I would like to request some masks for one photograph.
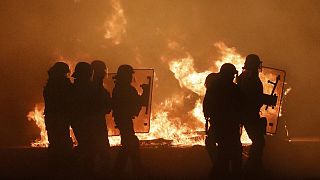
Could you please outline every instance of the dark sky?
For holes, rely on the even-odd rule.
[[[120,44],[116,46],[112,44],[111,40],[104,38],[105,31],[104,22],[112,15],[111,0],[46,0],[0,0],[0,63],[0,109],[0,145],[26,145],[39,134],[35,125],[26,119],[26,114],[33,108],[36,103],[42,102],[42,88],[46,81],[48,68],[61,56],[70,59],[84,60],[101,59],[106,61],[111,71],[115,71],[118,65],[125,63],[131,64],[138,68],[154,68],[159,80],[155,102],[170,94],[173,86],[178,87],[177,82],[170,71],[166,62],[161,61],[161,57],[170,53],[167,44],[169,40],[179,42],[195,59],[196,66],[199,71],[206,70],[211,63],[212,59],[219,57],[217,51],[213,46],[214,42],[223,41],[228,47],[235,47],[239,53],[243,56],[253,52],[258,54],[264,62],[264,65],[286,70],[288,86],[293,88],[284,104],[285,112],[281,120],[287,120],[291,135],[320,135],[320,112],[318,108],[320,101],[319,85],[320,49],[320,0],[249,0],[235,1],[193,0],[160,0],[156,1],[144,0],[125,0],[121,1],[127,21],[126,32]]]

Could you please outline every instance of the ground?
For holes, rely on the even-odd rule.
[[[144,166],[145,178],[148,179],[208,179],[211,167],[210,161],[205,149],[203,146],[183,147],[162,146],[158,147],[154,146],[145,146],[141,148],[141,154]],[[264,159],[265,173],[264,177],[267,179],[291,179],[320,178],[320,142],[300,142],[290,143],[284,140],[280,140],[274,137],[267,137]],[[1,172],[0,176],[4,178],[44,178],[49,177],[47,173],[47,157],[45,148],[15,147],[13,148],[1,148],[0,168]],[[114,159],[119,147],[113,147],[111,150],[111,154]],[[132,174],[128,173],[124,176],[130,178]]]

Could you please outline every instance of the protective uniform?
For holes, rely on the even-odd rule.
[[[45,117],[46,128],[48,132],[49,143],[49,149],[54,148],[61,148],[66,150],[72,147],[69,133],[70,117],[68,110],[70,103],[70,96],[71,84],[70,80],[65,76],[69,72],[69,68],[67,64],[61,62],[57,62],[48,72],[49,76],[48,82],[44,88],[43,94],[45,102],[45,109],[44,113]]]
[[[97,173],[101,173],[107,169],[110,161],[109,156],[110,144],[108,138],[108,131],[105,116],[106,114],[110,113],[111,109],[111,100],[110,93],[104,88],[103,84],[103,80],[106,74],[106,66],[103,61],[98,60],[94,60],[91,64],[93,71],[93,79],[92,79],[94,94],[93,111],[94,111],[92,119],[94,148],[93,146],[95,157],[95,164]]]
[[[259,77],[259,73],[258,71],[261,66],[261,62],[258,56],[254,54],[251,54],[246,57],[245,65],[243,68],[244,70],[238,78],[237,82],[242,92],[245,96],[244,111],[244,116],[243,123],[249,137],[252,141],[252,144],[250,149],[248,162],[247,165],[248,168],[253,170],[258,169],[262,167],[262,158],[263,150],[265,143],[264,134],[265,136],[265,125],[266,127],[265,121],[261,120],[259,112],[263,104],[262,102],[263,90],[263,85]]]
[[[237,72],[235,68],[232,64],[226,63],[221,68],[219,73],[219,77],[214,84],[216,86],[211,88],[207,91],[209,97],[208,101],[211,101],[210,106],[211,116],[213,123],[213,133],[216,141],[218,145],[215,159],[214,174],[220,178],[227,178],[227,175],[239,175],[241,170],[241,166],[242,146],[240,140],[240,130],[241,108],[241,93],[237,85],[233,83],[234,76]],[[229,171],[229,162],[231,164],[231,168]]]
[[[62,62],[58,62],[53,65],[48,72],[49,78],[45,87],[44,88],[43,95],[45,103],[45,108],[44,112],[46,129],[48,134],[49,145],[48,152],[49,150],[50,169],[55,173],[60,170],[64,170],[65,169],[72,150],[72,143],[69,132],[70,120],[70,112],[69,108],[71,103],[70,99],[71,91],[71,83],[69,79],[66,75],[69,73],[69,69],[68,65]]]
[[[79,173],[90,176],[93,170],[93,161],[94,153],[93,148],[95,144],[93,138],[94,131],[94,127],[92,123],[94,115],[94,89],[91,80],[92,72],[90,64],[84,62],[80,62],[76,65],[74,74],[72,76],[75,78],[73,86],[73,94],[72,117],[72,127],[78,143],[77,149],[79,157]]]
[[[214,122],[213,123],[214,116],[212,108],[213,104],[212,99],[215,97],[211,97],[216,94],[215,92],[215,88],[217,88],[218,78],[219,80],[219,74],[217,73],[212,73],[207,76],[205,81],[206,93],[203,102],[203,110],[204,116],[207,122],[206,123],[206,131],[207,136],[205,140],[205,145],[207,150],[213,166],[215,165],[215,161],[216,151],[217,150],[216,145],[216,141],[213,128]]]
[[[115,171],[123,171],[129,158],[131,158],[132,166],[136,173],[141,170],[141,163],[139,149],[139,141],[134,131],[133,122],[134,117],[138,115],[141,109],[142,105],[142,99],[135,88],[131,85],[133,70],[132,66],[126,65],[121,65],[118,69],[116,77],[115,86],[112,93],[112,103],[113,101],[112,112],[114,117],[115,123],[120,132],[121,138],[121,148],[116,160],[115,165]]]

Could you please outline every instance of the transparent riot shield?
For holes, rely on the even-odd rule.
[[[145,99],[143,105],[139,114],[133,121],[134,125],[134,129],[136,133],[148,133],[150,129],[151,106],[152,98],[152,92],[154,76],[154,70],[152,69],[134,69],[133,79],[132,84],[133,88],[134,86],[140,95],[142,95],[143,89],[147,91],[147,95],[149,95],[144,98]],[[117,129],[111,111],[111,113],[106,115],[107,124],[108,130],[108,134],[112,136],[113,135],[119,135],[119,130]],[[111,95],[112,95],[112,91],[115,85],[114,83],[115,81],[114,77],[117,73],[108,73],[108,74],[104,81],[104,85]]]
[[[285,78],[286,74],[285,71],[272,68],[268,67],[263,67],[261,72],[259,76],[263,84],[263,88],[265,96],[271,96],[276,97],[274,103],[269,103],[274,105],[272,106],[264,105],[261,109],[261,117],[266,117],[267,120],[266,133],[270,134],[274,134],[276,133],[279,116],[281,107],[281,103],[283,94]]]

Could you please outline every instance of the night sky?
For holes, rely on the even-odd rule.
[[[280,119],[287,122],[290,133],[294,136],[320,135],[319,107],[320,101],[319,85],[320,49],[320,1],[316,0],[252,0],[230,1],[196,0],[122,0],[121,3],[127,23],[119,45],[115,45],[112,40],[104,38],[106,31],[105,23],[112,15],[113,11],[110,0],[12,0],[0,0],[0,63],[0,146],[27,145],[40,133],[33,122],[27,122],[26,114],[33,109],[36,103],[42,102],[42,90],[47,78],[47,70],[55,62],[63,57],[73,63],[79,60],[90,61],[94,59],[103,59],[109,67],[109,71],[115,71],[120,64],[127,63],[132,65],[136,68],[154,68],[158,79],[156,92],[154,96],[154,103],[158,102],[180,88],[167,64],[161,57],[166,56],[177,55],[168,48],[168,42],[177,42],[185,51],[190,53],[195,60],[196,70],[201,71],[207,70],[219,56],[217,49],[212,45],[216,42],[222,41],[229,47],[235,47],[238,53],[244,56],[250,53],[257,53],[261,58],[265,66],[282,69],[287,72],[287,86],[292,88],[284,103],[284,116]]]

